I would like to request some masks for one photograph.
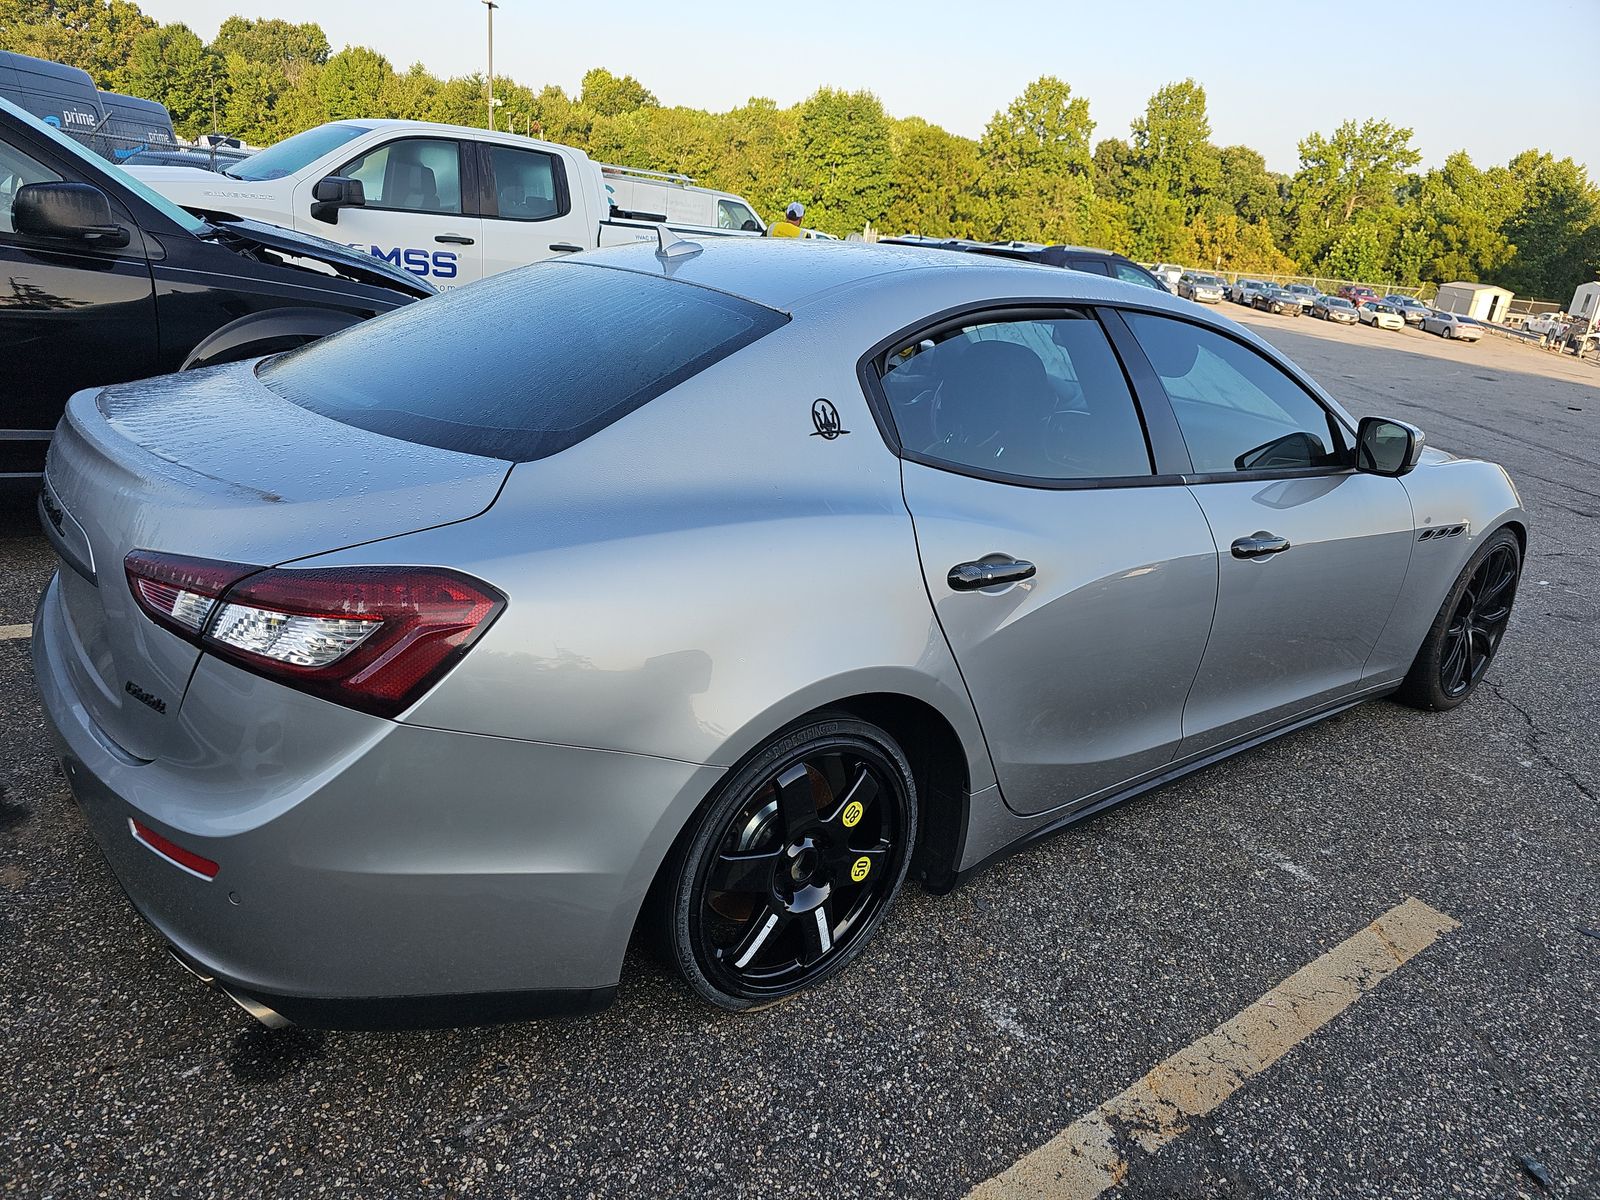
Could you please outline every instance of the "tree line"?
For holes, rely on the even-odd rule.
[[[807,204],[807,224],[841,235],[870,223],[885,232],[1091,244],[1138,258],[1253,272],[1296,272],[1409,285],[1465,280],[1494,282],[1527,296],[1562,300],[1600,271],[1600,191],[1580,163],[1531,148],[1502,165],[1478,166],[1464,150],[1422,173],[1411,130],[1380,119],[1344,122],[1330,133],[1311,132],[1299,143],[1299,169],[1288,175],[1271,171],[1255,149],[1213,143],[1203,87],[1191,78],[1160,87],[1125,137],[1095,137],[1089,101],[1053,75],[1035,80],[992,118],[978,140],[957,136],[919,117],[892,117],[872,92],[823,88],[793,107],[759,97],[723,113],[663,104],[642,82],[598,67],[585,74],[578,95],[495,77],[496,126],[580,147],[600,161],[688,174],[708,186],[741,193],[770,218],[793,199]],[[83,67],[105,88],[161,101],[185,137],[219,128],[261,146],[329,120],[385,116],[482,126],[487,110],[483,75],[439,79],[417,63],[402,71],[368,46],[333,49],[319,24],[230,16],[208,44],[182,24],[159,24],[130,0],[0,0],[0,47]]]

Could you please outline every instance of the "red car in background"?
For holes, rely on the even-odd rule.
[[[1348,300],[1358,309],[1364,304],[1377,301],[1379,298],[1372,288],[1359,285],[1347,284],[1338,288],[1337,295]]]

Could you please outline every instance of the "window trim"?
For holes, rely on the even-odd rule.
[[[364,210],[456,219],[473,215],[471,199],[474,194],[475,177],[469,155],[464,153],[464,145],[460,138],[437,134],[427,135],[416,134],[397,137],[370,146],[336,168],[330,175],[345,176],[350,166],[380,151],[387,150],[405,142],[422,141],[453,144],[456,148],[460,199],[460,211],[434,210],[395,207],[367,202],[362,206]]]
[[[564,218],[573,211],[564,157],[548,151],[485,141],[477,143],[480,180],[478,191],[480,215],[485,219],[510,222],[521,225],[536,225]],[[555,189],[556,211],[546,217],[531,218],[501,215],[499,211],[497,181],[493,155],[495,148],[520,153],[541,154],[552,160],[552,176]]]
[[[1355,473],[1353,431],[1339,412],[1326,401],[1297,369],[1224,328],[1160,309],[1121,305],[1102,306],[1118,312],[1118,319],[1129,334],[1129,356],[1135,356],[1149,376],[1141,374],[1150,390],[1140,395],[1141,406],[1164,410],[1161,425],[1169,419],[1180,440],[1183,436],[1170,397],[1131,329],[1121,317],[1122,310],[1165,318],[1202,329],[1227,339],[1273,366],[1293,382],[1323,411],[1339,443],[1338,454],[1349,462],[1336,465],[1219,472],[1196,472],[1192,465],[1181,475],[1185,482],[1194,485],[1230,482],[1251,482],[1340,475]]]
[[[1057,491],[1183,485],[1184,477],[1177,473],[1162,473],[1141,398],[1127,361],[1099,312],[1102,306],[1080,301],[1040,299],[1036,297],[970,303],[943,310],[906,326],[874,344],[857,360],[857,375],[870,410],[886,445],[898,458],[954,474],[1014,486]],[[1048,479],[1016,475],[948,461],[907,448],[901,443],[882,381],[882,367],[885,356],[904,343],[974,324],[1010,320],[1039,320],[1072,311],[1098,324],[1119,364],[1144,436],[1152,471],[1146,475]]]

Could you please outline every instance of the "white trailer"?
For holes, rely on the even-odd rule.
[[[1472,282],[1454,282],[1441,285],[1433,305],[1438,310],[1488,323],[1500,322],[1506,316],[1514,293],[1509,290],[1491,285]]]

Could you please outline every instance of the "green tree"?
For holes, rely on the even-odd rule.
[[[723,149],[715,171],[707,178],[717,186],[745,197],[767,221],[776,218],[792,198],[793,184],[797,169],[794,162],[799,140],[799,111],[796,107],[780,108],[771,98],[753,97],[743,105],[715,118],[718,139]]]
[[[890,128],[880,100],[870,92],[821,88],[800,106],[796,146],[792,161],[793,183],[797,195],[808,207],[806,223],[835,234],[845,234],[880,220],[887,209],[891,191]]]
[[[391,86],[394,74],[392,66],[384,56],[367,47],[356,46],[347,48],[332,56],[316,75],[315,94],[325,121],[372,116],[382,112],[381,104],[384,93]]]
[[[1258,152],[1246,146],[1228,146],[1218,150],[1218,179],[1213,192],[1216,208],[1234,213],[1240,221],[1250,225],[1263,223],[1273,228],[1282,217],[1283,205],[1281,193],[1282,177],[1268,171],[1264,157]]]
[[[214,127],[214,109],[219,112],[227,100],[227,74],[225,61],[210,52],[198,36],[180,23],[145,30],[135,38],[124,78],[130,93],[157,101],[167,106],[178,134],[191,138]]]
[[[644,108],[658,107],[659,102],[653,93],[631,75],[617,76],[604,68],[596,67],[585,73],[581,84],[580,103],[597,116],[617,116]]]
[[[973,232],[970,193],[978,174],[978,153],[976,144],[917,117],[896,121],[892,124],[893,178],[889,203],[881,222],[884,230],[900,233],[919,233],[931,236],[970,236]]]
[[[1382,120],[1368,120],[1360,124],[1350,119],[1339,126],[1330,138],[1314,132],[1299,144],[1301,166],[1291,182],[1289,200],[1294,228],[1292,252],[1302,263],[1324,263],[1334,244],[1342,239],[1359,212],[1391,216],[1407,171],[1421,159],[1410,143],[1413,131]],[[1354,261],[1351,247],[1371,243],[1376,231],[1370,228],[1366,234],[1350,236],[1339,254],[1339,262]],[[1324,264],[1329,271],[1334,271],[1331,260]]]
[[[133,0],[0,0],[0,48],[65,63],[87,71],[101,89],[128,90],[126,72],[133,55],[134,43],[140,33],[156,28],[156,22],[144,14]]]
[[[1210,140],[1210,129],[1204,89],[1191,78],[1163,86],[1150,99],[1145,113],[1132,122],[1133,163],[1131,169],[1138,185],[1180,203],[1185,220],[1194,216],[1220,182],[1220,159]]]
[[[223,22],[211,44],[212,51],[225,56],[238,56],[249,61],[283,67],[287,71],[300,65],[323,65],[330,56],[330,45],[321,27],[315,23],[293,23],[278,19],[264,18],[253,20],[238,16],[230,16]]]
[[[1094,128],[1086,99],[1073,96],[1069,85],[1055,76],[1045,76],[1029,84],[1007,108],[993,115],[978,145],[980,170],[975,199],[981,236],[1057,242],[1081,240],[1093,213],[1092,158],[1089,142]]]
[[[1520,196],[1520,204],[1507,220],[1503,233],[1516,249],[1499,276],[1500,283],[1524,295],[1567,302],[1577,284],[1594,280],[1600,267],[1600,191],[1589,179],[1586,170],[1569,158],[1556,159],[1548,153],[1530,149],[1512,159],[1507,170]]]

